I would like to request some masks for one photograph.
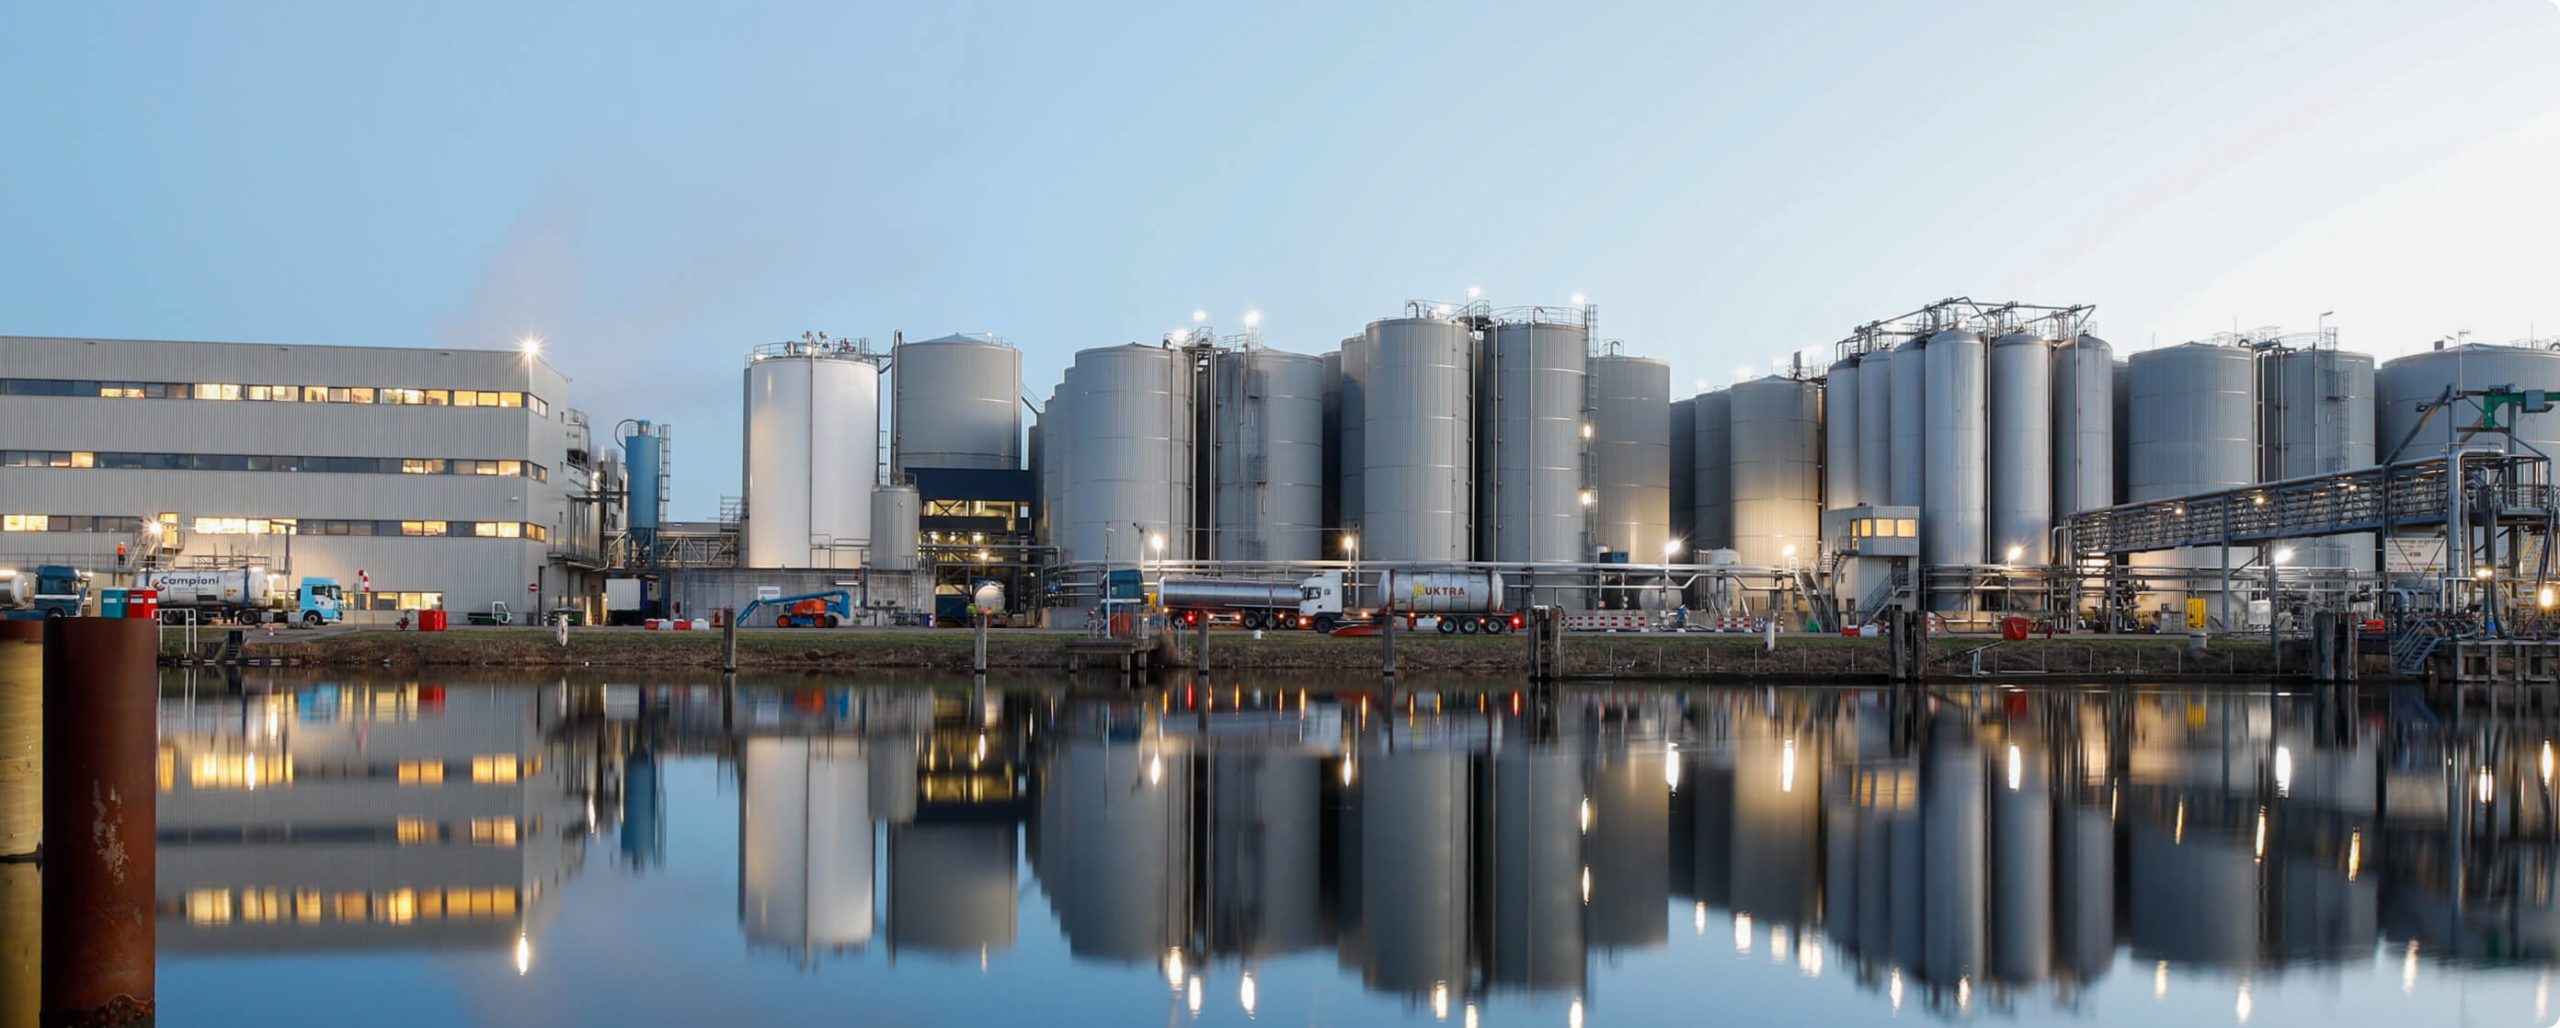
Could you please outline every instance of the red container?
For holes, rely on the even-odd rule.
[[[157,620],[159,608],[156,589],[146,588],[128,590],[125,617],[129,619],[140,619]]]
[[[416,621],[418,630],[423,632],[432,631],[447,631],[449,623],[447,611],[440,609],[419,610]]]
[[[2001,636],[2008,641],[2024,641],[2030,636],[2031,620],[2021,616],[2007,616],[2000,621]]]

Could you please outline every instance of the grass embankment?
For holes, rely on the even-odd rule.
[[[439,633],[353,631],[295,640],[252,640],[245,651],[251,656],[291,658],[321,667],[661,668],[718,670],[722,637],[716,632],[573,631],[564,650],[542,629],[475,628]],[[1571,635],[1564,647],[1567,674],[1600,677],[1836,679],[1885,675],[1888,655],[1881,640],[1815,636],[1785,637],[1772,654],[1755,635]],[[1980,654],[1984,671],[2085,676],[2265,675],[2276,669],[2263,642],[2218,639],[2202,654],[2190,653],[2182,638],[2083,636],[2005,644]],[[973,639],[965,630],[762,630],[740,632],[737,659],[741,669],[842,672],[878,669],[964,671],[970,667]],[[1258,640],[1242,633],[1221,631],[1212,636],[1210,666],[1223,671],[1333,671],[1374,673],[1380,666],[1380,641],[1276,632]],[[1514,676],[1525,666],[1526,644],[1520,637],[1453,637],[1426,633],[1398,636],[1395,644],[1400,672]],[[988,640],[989,668],[1006,672],[1066,668],[1070,633],[997,631]],[[1967,675],[1973,663],[1961,655],[1989,640],[1942,637],[1931,642],[1942,659],[1932,675]]]

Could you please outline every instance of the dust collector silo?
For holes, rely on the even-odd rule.
[[[1250,347],[1216,354],[1213,456],[1212,555],[1215,559],[1248,561],[1311,560],[1322,558],[1323,362],[1314,356]]]
[[[1590,360],[1595,402],[1592,420],[1594,429],[1593,458],[1596,485],[1596,546],[1629,555],[1631,562],[1644,563],[1663,561],[1665,544],[1671,540],[1671,489],[1669,369],[1662,361],[1622,355],[1603,355]]]
[[[2261,364],[2261,400],[2265,407],[2267,478],[2289,479],[2369,467],[2375,463],[2376,363],[2370,354],[2317,348],[2274,351]],[[2281,545],[2295,551],[2288,566],[2311,569],[2345,569],[2370,573],[2373,569],[2375,540],[2369,533],[2293,540]]]
[[[2140,502],[2245,486],[2258,480],[2257,386],[2254,354],[2247,349],[2203,343],[2189,343],[2135,354],[2128,360],[2126,418],[2127,502]],[[2218,546],[2137,555],[2137,565],[2218,569],[2221,558]],[[2219,595],[2219,582],[2201,579],[2187,589],[2186,595]],[[2236,626],[2236,613],[2215,606],[2208,612],[2225,626]],[[2172,600],[2171,590],[2158,594],[2156,603]]]
[[[1020,352],[997,337],[956,334],[936,339],[898,345],[891,354],[893,472],[902,476],[914,468],[1013,469],[1021,467]]]
[[[1988,412],[1986,461],[1988,502],[1984,544],[1988,559],[2034,567],[2050,562],[2050,532],[2053,524],[2052,493],[2052,347],[2047,341],[2027,333],[2010,333],[1995,339],[1988,352],[1985,375]]]
[[[1340,351],[1340,378],[1337,384],[1339,433],[1334,437],[1338,453],[1337,501],[1340,509],[1337,527],[1356,537],[1365,511],[1365,475],[1368,456],[1365,449],[1366,394],[1370,363],[1370,342],[1365,335],[1343,339]],[[1339,552],[1328,552],[1327,557],[1342,557]],[[1328,544],[1338,548],[1339,542]]]
[[[1981,338],[1968,330],[1948,329],[1930,336],[1921,352],[1927,397],[1923,420],[1922,557],[1924,563],[1937,566],[1983,564],[1986,523],[1984,348]],[[1940,594],[1931,600],[1940,610],[1961,603],[1962,597]]]
[[[1889,466],[1890,503],[1896,506],[1925,507],[1924,484],[1926,477],[1926,415],[1929,404],[1926,359],[1922,340],[1916,338],[1894,347],[1890,362],[1892,384],[1888,420],[1890,431],[1886,452]]]
[[[1697,396],[1693,505],[1696,533],[1695,550],[1730,548],[1734,546],[1734,517],[1731,471],[1731,439],[1732,391],[1720,389]]]
[[[1533,320],[1497,321],[1485,342],[1477,407],[1478,449],[1476,551],[1480,559],[1510,563],[1587,561],[1592,558],[1585,541],[1588,510],[1582,500],[1586,454],[1588,339],[1583,325]]]
[[[1133,567],[1143,560],[1191,560],[1194,443],[1191,357],[1182,351],[1157,345],[1130,344],[1079,351],[1070,376],[1073,392],[1063,449],[1068,559]],[[1159,536],[1165,541],[1159,550],[1150,541]]]
[[[1867,505],[1882,506],[1895,504],[1892,459],[1894,428],[1892,412],[1895,393],[1895,354],[1889,349],[1879,349],[1862,355],[1858,363],[1860,388],[1857,392],[1856,461],[1858,499]]]
[[[1819,388],[1812,382],[1772,377],[1739,383],[1731,389],[1730,475],[1734,546],[1744,564],[1784,565],[1790,558],[1809,564],[1819,555],[1820,461]]]
[[[1361,485],[1362,511],[1359,553],[1363,559],[1382,561],[1468,561],[1474,510],[1474,339],[1469,325],[1450,318],[1406,317],[1377,321],[1369,325],[1360,400],[1365,458]]]
[[[1822,404],[1824,447],[1824,509],[1844,509],[1865,503],[1860,490],[1858,453],[1861,441],[1862,377],[1860,362],[1855,356],[1835,362],[1827,373]]]
[[[2409,438],[2421,421],[2424,405],[2436,402],[2447,388],[2478,390],[2510,385],[2520,389],[2549,389],[2560,383],[2560,351],[2486,344],[2468,344],[2404,356],[2382,365],[2376,376],[2376,457],[2385,460],[2411,460],[2442,456],[2454,424],[2466,408],[2477,419],[2476,403],[2460,403],[2424,422],[2425,428]],[[2560,453],[2560,413],[2515,414],[2517,438],[2547,453]],[[2395,457],[2390,451],[2405,439],[2410,441]],[[2495,436],[2479,436],[2474,441],[2494,442]]]
[[[871,492],[879,484],[878,447],[879,370],[876,357],[853,343],[807,340],[760,347],[753,352],[744,373],[745,446],[743,472],[745,516],[741,532],[741,562],[751,568],[859,567],[871,540]]]
[[[2058,518],[2115,504],[2114,376],[2115,364],[2110,345],[2098,337],[2084,335],[2062,345],[2054,355],[2050,401],[2052,409],[2053,514]]]

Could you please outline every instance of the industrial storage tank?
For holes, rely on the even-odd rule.
[[[1738,384],[1731,389],[1730,482],[1734,547],[1747,564],[1781,565],[1791,558],[1811,564],[1818,555],[1820,508],[1820,459],[1819,390],[1815,383],[1770,376]]]
[[[1595,401],[1592,422],[1594,427],[1593,460],[1596,483],[1596,546],[1629,555],[1629,560],[1640,564],[1665,560],[1665,545],[1671,541],[1671,412],[1668,365],[1661,361],[1624,355],[1603,355],[1590,360]]]
[[[1156,345],[1128,344],[1080,351],[1076,355],[1072,381],[1075,386],[1064,453],[1067,469],[1063,484],[1069,519],[1066,546],[1072,560],[1136,567],[1142,560],[1192,560],[1194,427],[1191,356],[1180,350]]]
[[[2051,346],[2046,340],[2027,333],[2010,333],[1997,338],[1989,348],[1985,371],[1985,391],[1988,402],[1986,466],[1988,507],[1984,544],[1987,557],[1996,561],[2032,566],[2050,563],[2050,534],[2053,524]]]
[[[2249,485],[2258,480],[2257,386],[2254,354],[2247,349],[2204,343],[2189,343],[2135,354],[2127,361],[2126,446],[2128,503],[2155,500]],[[2195,548],[2137,555],[2137,565],[2202,568],[2220,567],[2220,548]],[[2223,604],[2210,609],[2222,626],[2236,626],[2238,614]],[[2186,591],[2189,596],[2220,593],[2218,582],[2198,582]],[[2163,591],[2144,606],[2156,612],[2173,591]]]
[[[2560,351],[2489,344],[2466,344],[2404,356],[2381,365],[2376,377],[2376,454],[2382,460],[2413,460],[2443,455],[2451,426],[2467,407],[2476,419],[2477,405],[2463,403],[2426,421],[2424,430],[2411,439],[2411,432],[2421,423],[2423,405],[2435,402],[2448,387],[2468,391],[2510,385],[2523,389],[2549,389],[2560,385]],[[2560,453],[2560,412],[2515,414],[2516,437],[2546,453]],[[2396,456],[2391,451],[2406,439],[2410,440]]]
[[[1052,392],[1036,418],[1034,434],[1039,444],[1034,451],[1036,484],[1039,491],[1039,511],[1036,523],[1036,537],[1041,544],[1061,548],[1061,559],[1070,559],[1062,552],[1065,545],[1065,516],[1064,473],[1069,455],[1062,443],[1069,438],[1066,429],[1068,382],[1062,381]]]
[[[1986,482],[1984,464],[1986,433],[1983,342],[1978,334],[1962,329],[1947,329],[1930,336],[1922,350],[1927,404],[1924,415],[1922,513],[1922,561],[1929,565],[1964,565],[1984,563]],[[1932,601],[1940,610],[1961,602],[1960,597],[1939,595]]]
[[[1420,747],[1389,750],[1374,735],[1345,775],[1356,790],[1343,817],[1354,824],[1361,845],[1348,855],[1357,865],[1361,900],[1352,932],[1357,946],[1346,946],[1345,960],[1358,963],[1366,987],[1420,996],[1437,984],[1458,992],[1470,978],[1469,942],[1476,917],[1475,815],[1468,754]]]
[[[1342,429],[1341,410],[1342,354],[1339,349],[1320,355],[1323,386],[1322,431],[1322,479],[1320,525],[1327,529],[1338,529],[1343,524],[1341,503],[1342,461],[1341,435]]]
[[[1693,518],[1696,528],[1695,549],[1727,549],[1735,545],[1731,480],[1731,421],[1732,395],[1729,389],[1704,393],[1696,398],[1696,420]]]
[[[1856,443],[1858,496],[1861,502],[1876,507],[1894,503],[1892,460],[1894,425],[1892,414],[1896,372],[1895,354],[1887,348],[1862,354],[1859,361],[1860,388],[1857,395]]]
[[[1686,550],[1694,550],[1701,537],[1696,526],[1697,397],[1675,400],[1669,407],[1669,470],[1670,492],[1668,497],[1672,538],[1683,542]]]
[[[1021,357],[1019,351],[998,337],[955,334],[931,340],[897,345],[891,354],[893,475],[903,475],[918,467],[1009,470],[1021,467],[1020,436]]]
[[[1480,559],[1507,562],[1573,562],[1591,559],[1586,540],[1589,509],[1583,497],[1588,425],[1588,337],[1582,325],[1525,320],[1494,323],[1485,344],[1477,422],[1480,460],[1477,476],[1476,550]]]
[[[1076,958],[1150,966],[1187,940],[1193,915],[1190,881],[1195,849],[1193,756],[1152,732],[1136,738],[1060,738],[1045,755],[1028,833],[1033,874],[1046,894],[1069,953]]]
[[[632,429],[622,439],[628,485],[628,500],[624,522],[635,538],[645,546],[659,530],[666,508],[665,485],[668,479],[663,454],[669,427],[638,419],[628,423]]]
[[[1887,450],[1891,506],[1924,507],[1926,412],[1929,400],[1923,339],[1913,338],[1892,350],[1891,369],[1892,393],[1889,408],[1889,436]]]
[[[1337,500],[1340,510],[1336,527],[1356,537],[1365,511],[1365,474],[1368,457],[1365,448],[1366,397],[1369,368],[1370,343],[1366,335],[1344,338],[1340,350],[1341,377],[1338,383],[1339,433],[1335,438],[1338,455]],[[1340,552],[1328,552],[1328,557],[1342,557]]]
[[[1406,317],[1376,321],[1369,325],[1361,390],[1364,458],[1359,555],[1381,561],[1462,561],[1470,559],[1474,503],[1474,339],[1468,324],[1450,318]]]
[[[2261,397],[2266,409],[2266,472],[2271,479],[2288,479],[2370,467],[2375,463],[2376,365],[2372,355],[2334,349],[2275,350],[2262,362]],[[2370,573],[2375,567],[2375,539],[2369,534],[2299,539],[2282,545],[2295,551],[2287,566],[2320,569],[2348,569]]]
[[[1828,371],[1822,404],[1824,439],[1824,509],[1844,509],[1865,503],[1860,491],[1858,454],[1861,443],[1861,369],[1857,358],[1853,356],[1834,363]]]
[[[2058,518],[2111,506],[2115,503],[2115,443],[2114,439],[2115,363],[2110,345],[2100,338],[2084,335],[2063,344],[2054,355],[2050,393],[2052,434],[2053,514]]]
[[[1259,347],[1221,352],[1214,357],[1217,387],[1213,423],[1211,555],[1219,560],[1314,560],[1323,557],[1321,511],[1322,497],[1324,376],[1320,358]]]
[[[879,482],[878,451],[879,370],[876,357],[854,343],[819,340],[770,345],[754,350],[744,372],[746,432],[743,482],[745,517],[741,532],[741,561],[749,568],[817,568],[858,566],[870,541],[870,494]]]
[[[872,515],[875,538],[872,567],[884,571],[913,571],[919,567],[921,501],[917,489],[911,484],[897,483],[878,487],[872,494]]]
[[[1487,816],[1477,824],[1479,852],[1494,855],[1481,881],[1487,892],[1480,930],[1484,976],[1490,983],[1539,990],[1580,990],[1587,972],[1585,941],[1588,863],[1583,849],[1588,828],[1581,815],[1588,801],[1582,754],[1576,746],[1504,747],[1479,764],[1479,807]]]

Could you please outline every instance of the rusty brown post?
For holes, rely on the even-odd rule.
[[[63,618],[46,621],[44,648],[44,730],[51,743],[44,782],[44,827],[47,840],[42,877],[41,1012],[46,1024],[118,1025],[147,1022],[154,1014],[155,941],[157,636],[154,622],[139,619]]]

